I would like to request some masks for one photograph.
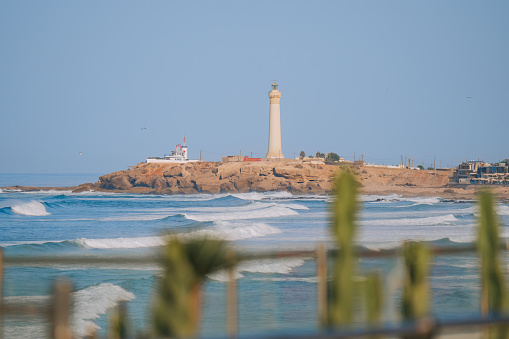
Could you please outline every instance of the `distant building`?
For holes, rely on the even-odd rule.
[[[464,162],[458,166],[450,180],[451,183],[466,184],[470,184],[471,179],[475,178],[477,174],[478,169],[483,166],[488,165],[483,161],[477,161],[471,160],[473,161]]]
[[[251,158],[247,156],[235,155],[237,156],[228,156],[222,157],[222,162],[226,163],[231,162],[253,162],[262,161],[262,158]]]
[[[175,150],[171,151],[171,155],[164,155],[164,157],[148,157],[146,161],[148,163],[179,163],[196,162],[199,160],[188,160],[188,148],[185,144],[185,136],[183,145],[176,145]]]
[[[226,156],[222,157],[222,161],[223,163],[234,162],[242,162],[243,160],[243,156],[239,155],[234,155],[236,156]]]
[[[509,184],[509,167],[507,163],[501,163],[494,165],[480,161],[470,161],[468,162],[464,162],[457,167],[452,176],[450,182],[452,184]]]

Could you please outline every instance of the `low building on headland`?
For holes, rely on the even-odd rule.
[[[188,160],[188,148],[185,144],[185,136],[183,145],[177,144],[175,150],[170,151],[172,152],[169,155],[165,154],[164,157],[148,157],[146,161],[148,163],[182,163],[193,162],[197,162],[200,160]]]
[[[262,161],[262,158],[251,158],[247,156],[236,155],[234,156],[226,156],[222,157],[222,161],[223,163],[236,162],[251,162]]]

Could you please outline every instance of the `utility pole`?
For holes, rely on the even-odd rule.
[[[355,155],[355,151],[354,154],[354,163],[355,161],[355,157],[356,159]]]
[[[435,172],[436,170],[436,155],[434,155],[434,167],[433,165]]]
[[[403,157],[401,154],[400,159],[400,167],[403,167]]]
[[[200,163],[202,160],[202,150],[200,150]]]

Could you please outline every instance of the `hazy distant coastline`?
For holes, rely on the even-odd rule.
[[[36,191],[49,190],[81,192],[88,191],[151,194],[193,194],[206,193],[210,194],[279,191],[285,191],[295,194],[328,194],[332,188],[332,179],[339,167],[331,165],[287,162],[229,163],[209,162],[199,162],[183,164],[153,164],[141,163],[128,170],[120,171],[101,176],[99,182],[67,187],[42,187],[20,186],[3,187],[4,190]],[[364,166],[352,169],[357,173],[363,194],[374,195],[399,194],[403,196],[433,196],[448,199],[475,200],[476,192],[486,187],[482,186],[448,186],[450,171],[433,171]],[[501,186],[489,186],[501,200],[509,200],[509,187]]]

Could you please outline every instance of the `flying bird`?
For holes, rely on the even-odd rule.
[[[79,152],[80,157],[82,154],[82,152]]]
[[[144,127],[142,127],[141,130],[146,130],[146,128]]]

